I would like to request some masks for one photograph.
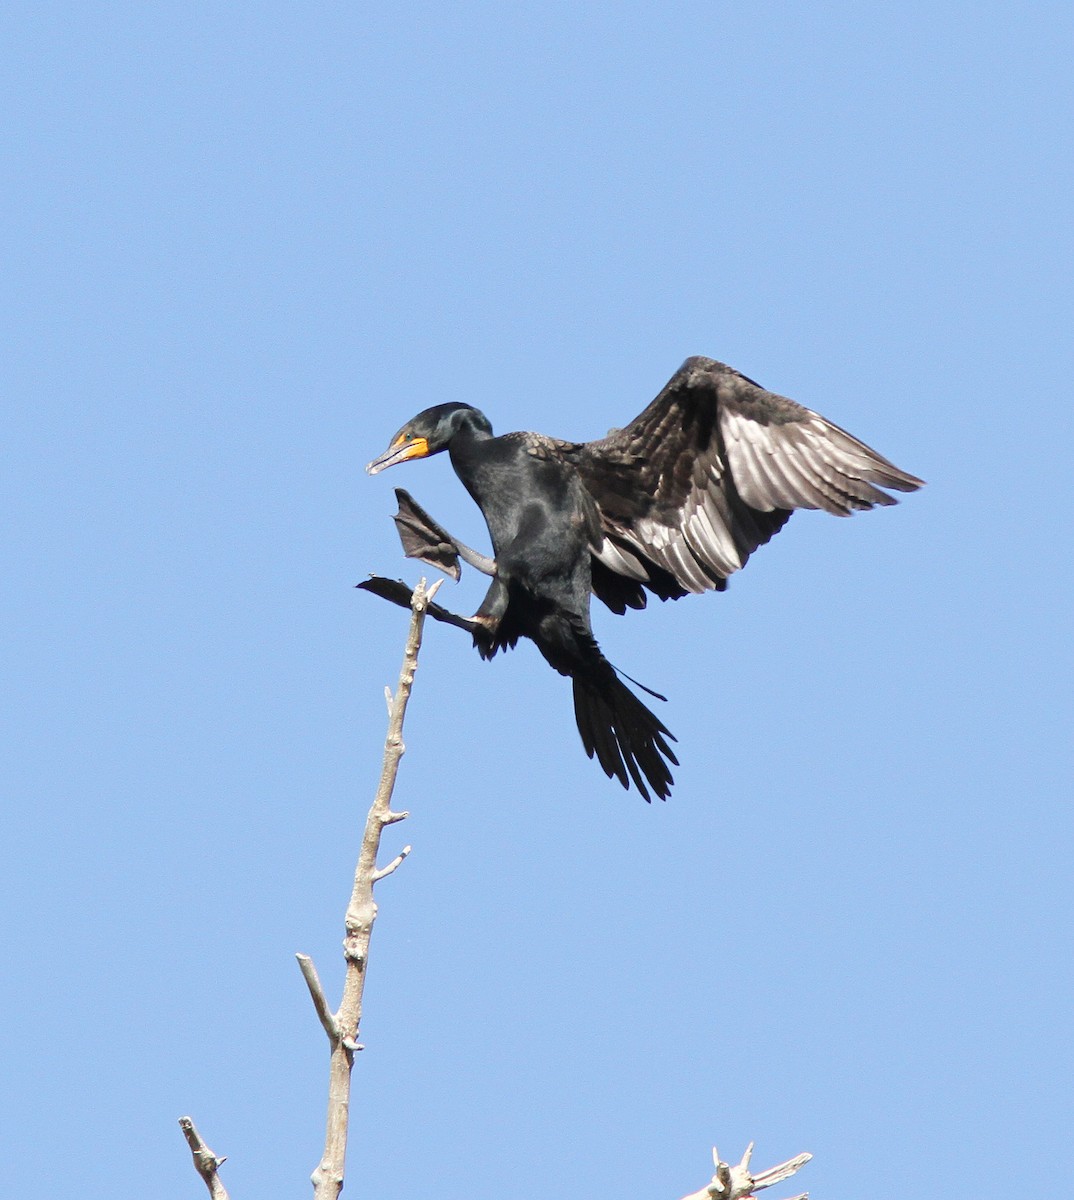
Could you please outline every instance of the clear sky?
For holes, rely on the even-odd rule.
[[[459,536],[487,548],[480,516],[442,458],[366,478],[362,469],[406,419],[432,402],[473,401],[497,427],[591,439],[635,416],[688,354],[718,357],[844,426],[930,485],[896,507],[843,520],[801,513],[727,591],[595,621],[609,659],[663,693],[682,762],[671,802],[649,806],[606,780],[580,749],[567,685],[528,646],[486,665],[455,629],[430,628],[416,688],[397,803],[414,814],[386,843],[414,854],[382,888],[358,1062],[348,1196],[677,1197],[705,1181],[712,1142],[730,1157],[756,1138],[758,1166],[812,1150],[800,1184],[824,1200],[1008,1196],[1012,1171],[1063,1190],[1072,1113],[1070,484],[1072,8],[1067,4],[340,4],[12,3],[0,15],[8,179],[3,195],[4,830],[0,1192],[100,1200],[129,1189],[170,1199],[202,1194],[175,1121],[189,1111],[219,1153],[234,1198],[304,1195],[321,1146],[328,1055],[292,954],[311,953],[336,1000],[343,909],[385,730],[383,687],[398,674],[406,615],[352,587],[370,571],[418,578],[394,539],[392,487],[403,486]],[[484,586],[471,571],[441,598],[471,612]]]

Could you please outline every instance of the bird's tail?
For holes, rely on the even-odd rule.
[[[668,764],[678,765],[678,761],[667,741],[675,738],[658,718],[622,683],[609,663],[602,659],[606,671],[573,675],[573,689],[576,721],[586,753],[591,758],[595,756],[608,777],[617,779],[628,789],[631,780],[647,803],[651,798],[646,783],[660,799],[668,799],[673,780]]]
[[[576,722],[587,756],[596,758],[608,777],[617,779],[627,789],[632,781],[646,802],[651,800],[649,788],[661,799],[668,798],[673,780],[668,764],[679,765],[669,743],[676,740],[669,730],[623,683],[611,663],[603,656],[586,619],[551,605],[538,619],[531,619],[525,627],[505,621],[497,636],[507,627],[512,645],[521,632],[532,639],[547,662],[558,672],[572,678]]]

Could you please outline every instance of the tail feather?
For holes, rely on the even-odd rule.
[[[610,671],[599,680],[575,676],[573,682],[576,721],[586,753],[591,758],[595,756],[607,776],[618,779],[624,788],[629,788],[631,780],[646,802],[651,802],[649,787],[660,798],[667,800],[673,780],[668,764],[678,765],[678,761],[668,742],[675,738],[657,717]]]
[[[661,799],[669,798],[672,779],[668,764],[679,765],[669,743],[675,740],[672,734],[620,679],[614,667],[603,656],[584,615],[554,606],[526,625],[519,623],[513,629],[530,637],[548,663],[557,671],[572,678],[576,721],[585,751],[590,758],[596,757],[607,777],[617,779],[627,790],[632,783],[647,802],[651,800],[650,789]]]

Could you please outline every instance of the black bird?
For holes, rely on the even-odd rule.
[[[555,670],[572,678],[577,726],[588,756],[596,756],[606,774],[650,800],[646,783],[662,799],[670,794],[673,735],[623,683],[594,640],[588,611],[592,592],[615,613],[644,608],[648,591],[664,600],[726,587],[727,577],[784,526],[795,508],[817,508],[842,516],[897,501],[880,488],[913,491],[923,484],[849,434],[797,402],[767,391],[724,363],[692,356],[634,422],[600,440],[576,444],[525,431],[494,437],[489,419],[470,404],[446,403],[424,410],[400,429],[386,452],[367,466],[370,475],[401,462],[447,450],[457,474],[485,516],[496,559],[487,559],[447,534],[401,490],[397,522],[406,552],[458,575],[456,554],[493,577],[488,593],[473,619],[460,618],[441,609],[432,615],[467,628],[484,659],[528,636]],[[372,579],[366,586],[387,596],[394,585]]]

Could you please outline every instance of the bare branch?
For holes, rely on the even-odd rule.
[[[211,1200],[228,1200],[228,1194],[218,1175],[218,1168],[226,1161],[226,1157],[218,1157],[206,1144],[198,1132],[192,1120],[188,1115],[178,1119],[181,1129],[191,1151],[195,1168],[205,1182],[210,1194]]]
[[[373,885],[395,872],[412,851],[408,844],[385,867],[376,867],[383,829],[408,817],[407,811],[392,811],[391,802],[401,757],[406,752],[401,733],[417,666],[425,615],[445,619],[431,602],[442,580],[428,589],[423,579],[411,595],[401,583],[381,592],[396,603],[408,603],[413,611],[396,693],[387,690],[389,720],[379,784],[366,821],[345,920],[344,954],[346,967],[343,995],[339,1010],[332,1014],[312,958],[299,953],[296,957],[316,1012],[331,1044],[329,1091],[324,1152],[311,1177],[315,1200],[337,1200],[343,1187],[348,1130],[351,1076],[355,1054],[363,1049],[358,1037],[371,932],[377,913]],[[713,1147],[714,1172],[710,1183],[682,1200],[751,1200],[756,1192],[789,1179],[813,1157],[807,1152],[753,1176],[749,1170],[754,1144],[750,1142],[737,1166],[723,1162]],[[217,1156],[203,1141],[189,1116],[179,1120],[196,1168],[208,1187],[211,1200],[228,1200],[228,1194],[217,1174],[225,1159]],[[467,625],[467,621],[452,614],[449,623]],[[793,1200],[808,1200],[808,1193],[802,1193]]]
[[[311,1176],[315,1200],[336,1200],[343,1186],[348,1128],[351,1071],[355,1052],[361,1048],[358,1038],[369,943],[377,911],[373,896],[373,884],[394,872],[410,852],[410,845],[379,871],[376,865],[383,828],[406,818],[407,812],[393,812],[390,804],[401,758],[405,750],[402,738],[403,724],[417,666],[424,620],[440,581],[428,589],[423,579],[408,599],[412,614],[405,652],[396,692],[390,699],[388,729],[379,784],[366,823],[345,918],[344,955],[347,967],[340,1010],[331,1018],[331,1050],[325,1145],[321,1160]],[[301,955],[299,960],[323,1025],[329,1031]]]
[[[393,873],[402,863],[412,850],[411,846],[407,844],[403,849],[393,860],[384,867],[377,870],[374,874],[373,879],[374,884]]]
[[[684,1200],[747,1200],[758,1191],[785,1180],[793,1175],[812,1158],[811,1154],[805,1153],[754,1176],[748,1170],[754,1146],[752,1141],[747,1147],[739,1163],[733,1167],[720,1159],[718,1151],[714,1146],[712,1153],[715,1172],[709,1184],[682,1199]],[[802,1193],[792,1200],[807,1200],[809,1193]]]
[[[305,980],[318,1016],[331,1044],[335,1044],[339,1037],[338,1025],[335,1017],[331,1012],[315,967],[310,956],[298,953],[296,957]]]
[[[811,1159],[812,1154],[804,1153],[791,1160],[769,1169],[756,1176],[754,1182],[755,1189],[762,1189],[784,1181],[792,1176]]]

